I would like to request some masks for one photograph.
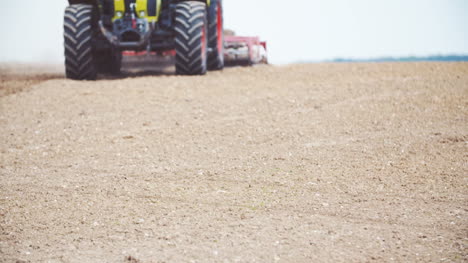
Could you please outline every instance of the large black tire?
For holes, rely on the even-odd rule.
[[[95,17],[93,5],[75,4],[69,6],[65,9],[64,20],[64,35],[65,57],[65,65],[67,78],[78,80],[94,80],[97,76],[97,69],[94,56],[93,43],[95,32],[93,27],[95,22],[94,15]]]
[[[209,49],[208,60],[208,70],[220,70],[224,68],[224,36],[223,15],[223,11],[222,0],[212,0],[210,6],[208,10],[208,19],[209,23],[208,28],[208,45]]]
[[[177,3],[175,10],[175,30],[176,70],[176,74],[187,75],[202,75],[206,73],[207,69],[207,29],[206,4],[198,1],[186,1]]]

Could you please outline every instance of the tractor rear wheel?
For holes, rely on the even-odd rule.
[[[212,0],[210,6],[208,10],[208,19],[209,23],[208,28],[208,46],[210,50],[208,56],[208,70],[220,70],[224,68],[224,36],[223,17],[222,0]]]
[[[93,27],[95,11],[92,5],[75,4],[69,6],[65,9],[64,20],[64,35],[65,57],[65,65],[67,78],[78,80],[94,80],[97,76],[97,69],[95,62],[93,47],[94,31]]]
[[[206,4],[198,1],[186,1],[177,3],[175,10],[175,29],[176,70],[177,74],[186,75],[202,75],[206,73],[207,69],[207,29]]]

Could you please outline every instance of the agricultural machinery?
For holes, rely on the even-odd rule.
[[[222,0],[69,0],[69,6],[65,9],[64,20],[64,36],[66,76],[71,79],[82,80],[91,80],[96,79],[98,73],[119,74],[121,69],[123,54],[174,54],[176,73],[182,75],[203,75],[209,70],[218,70],[223,69],[225,56],[231,63],[248,61],[250,64],[260,62],[258,48],[266,50],[266,45],[261,43],[255,38],[226,37],[228,41],[224,42],[223,11]]]
[[[265,41],[260,41],[260,37],[250,37],[229,35],[224,37],[224,57],[226,65],[243,65],[264,64],[268,64],[267,51],[267,45]]]

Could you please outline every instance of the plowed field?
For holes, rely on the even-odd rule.
[[[379,64],[311,64],[228,69],[199,77],[184,77],[172,75],[173,69],[128,71],[118,78],[103,77],[94,82],[65,80],[61,68],[26,66],[0,66],[0,261],[11,262],[278,262],[467,262],[468,251],[468,63],[383,63]]]

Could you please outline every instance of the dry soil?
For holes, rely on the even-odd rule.
[[[8,65],[0,66],[0,262],[388,262],[468,262],[468,63],[384,63],[379,64],[321,64],[232,68],[198,77],[173,76],[173,70],[128,71],[118,78],[102,76],[98,82],[65,80],[61,68]]]

